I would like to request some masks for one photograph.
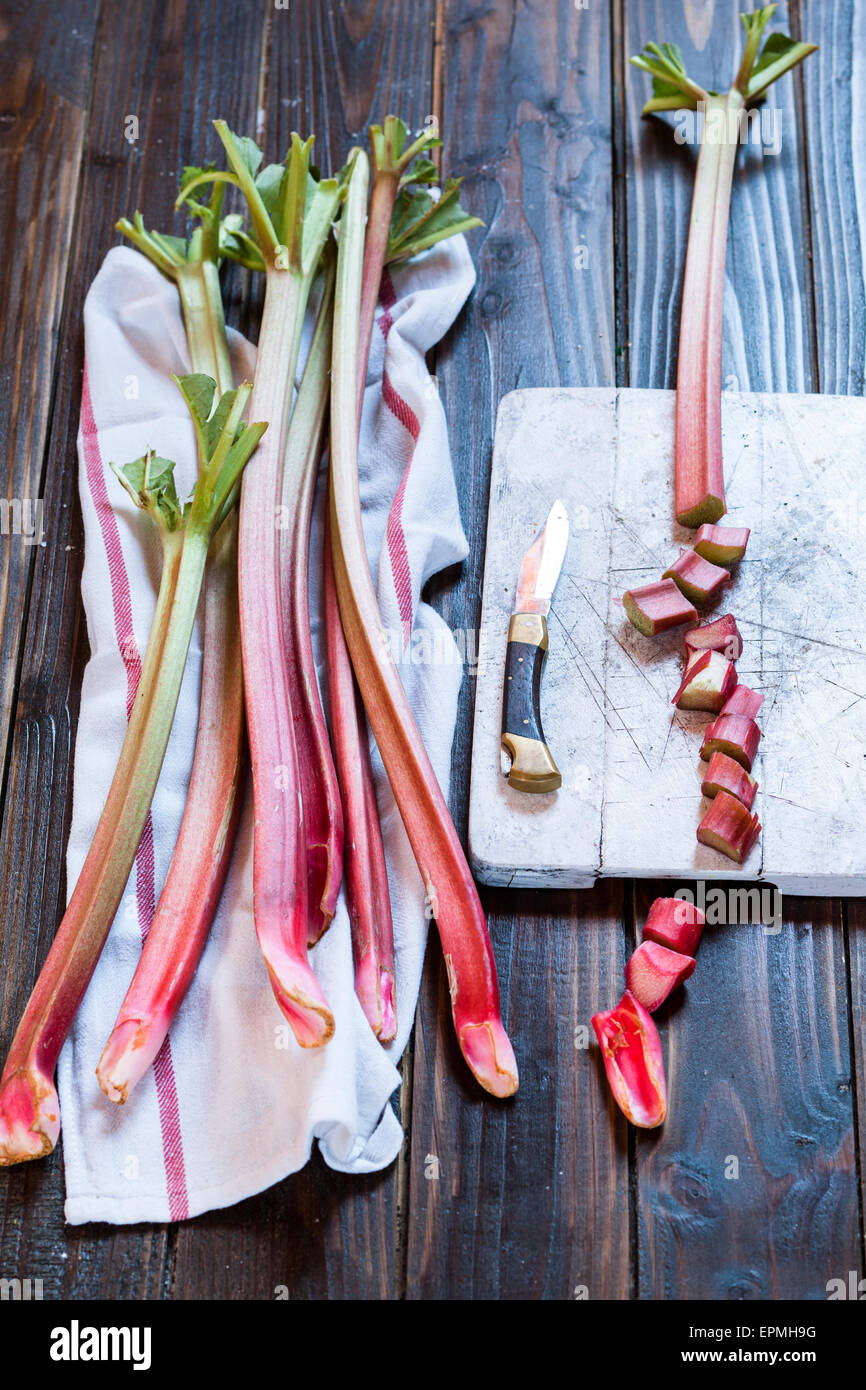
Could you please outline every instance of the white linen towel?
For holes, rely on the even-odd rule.
[[[361,1173],[386,1167],[399,1153],[403,1130],[389,1100],[400,1081],[397,1065],[413,1023],[428,928],[422,883],[377,754],[374,761],[393,904],[399,1034],[386,1048],[376,1041],[354,995],[350,929],[344,901],[310,958],[335,1015],[337,1032],[327,1047],[312,1051],[298,1047],[274,999],[255,937],[252,908],[252,817],[249,785],[228,881],[197,973],[159,1057],[122,1108],[109,1102],[98,1086],[94,1070],[135,967],[171,857],[184,806],[197,722],[201,635],[195,630],[177,714],[151,816],[124,899],[58,1067],[68,1222],[172,1221],[233,1204],[277,1182],[306,1164],[315,1141],[332,1168]],[[134,507],[107,465],[134,460],[149,446],[176,462],[180,496],[190,491],[196,473],[193,434],[171,374],[190,370],[176,290],[140,253],[122,246],[109,251],[85,301],[85,371],[79,444],[79,483],[85,535],[82,592],[91,650],[83,682],[75,756],[72,823],[67,854],[69,893],[77,880],[115,769],[153,613],[159,574],[159,544],[151,521]],[[445,794],[462,666],[453,635],[419,595],[429,576],[467,556],[441,405],[423,356],[446,332],[473,287],[475,270],[461,236],[384,278],[369,366],[361,433],[360,470],[365,532],[382,612],[420,730]],[[314,644],[319,652],[319,603],[324,477],[319,477],[310,578]],[[255,351],[239,334],[229,333],[236,376],[252,376]]]

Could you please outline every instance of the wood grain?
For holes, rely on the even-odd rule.
[[[438,943],[431,942],[415,1052],[407,1289],[409,1298],[566,1298],[585,1285],[593,1298],[624,1297],[628,1286],[628,1177],[624,1126],[611,1125],[607,1099],[587,1050],[575,1049],[575,1029],[612,1000],[622,968],[622,886],[577,895],[484,892],[499,970],[504,1012],[521,1070],[521,1089],[511,1103],[493,1103],[474,1087],[453,1039]],[[451,627],[477,633],[493,421],[498,400],[512,387],[613,382],[613,248],[610,165],[609,27],[605,6],[493,4],[448,0],[441,6],[443,173],[465,177],[465,202],[487,225],[470,238],[479,277],[473,297],[437,354],[436,371],[446,410],[471,553],[457,583],[453,574],[430,588]],[[452,766],[452,804],[459,828],[465,827],[473,690],[466,680]]]
[[[769,912],[770,933],[750,922],[707,926],[692,979],[655,1014],[665,1047],[670,1109],[663,1132],[638,1138],[640,1186],[639,1297],[659,1299],[824,1299],[828,1280],[859,1266],[859,1237],[845,959],[839,904],[788,898],[777,933]],[[637,920],[641,924],[655,891],[642,885]]]

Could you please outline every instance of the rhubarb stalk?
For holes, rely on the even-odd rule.
[[[726,509],[722,451],[721,388],[723,309],[725,260],[732,180],[741,128],[741,117],[747,104],[762,99],[768,87],[816,48],[773,33],[760,49],[763,33],[777,5],[771,4],[741,17],[747,36],[740,67],[730,90],[722,94],[707,91],[687,76],[680,49],[674,44],[649,44],[631,61],[653,76],[653,95],[641,114],[686,108],[700,111],[699,148],[690,221],[679,336],[675,440],[675,510],[678,523],[691,528],[718,521]]]
[[[236,836],[244,772],[245,735],[237,583],[237,521],[234,507],[223,523],[211,547],[204,584],[204,629],[198,728],[186,804],[169,869],[139,961],[96,1071],[99,1083],[108,1098],[122,1104],[156,1058],[197,968],[220,898]],[[197,209],[203,221],[186,244],[145,230],[140,214],[116,224],[178,287],[193,371],[213,377],[221,394],[231,388],[232,378],[218,273],[220,254],[218,221],[224,186],[217,185],[209,207]]]
[[[369,173],[366,155],[359,150],[354,158],[340,230],[332,366],[331,429],[331,537],[335,576],[343,627],[364,702],[426,890],[430,911],[436,920],[447,965],[455,1029],[465,1059],[482,1086],[495,1095],[510,1096],[519,1085],[514,1054],[501,1021],[495,962],[478,894],[443,797],[415,722],[383,629],[363,539],[358,478],[358,346],[365,211]]]
[[[356,991],[375,1034],[384,1042],[396,1035],[393,929],[386,868],[371,765],[368,732],[342,630],[328,540],[325,556],[325,616],[332,729],[346,820],[347,869],[346,886],[355,961]],[[369,354],[384,264],[405,259],[448,237],[481,224],[479,219],[468,216],[459,204],[459,180],[448,180],[438,200],[434,201],[424,187],[437,177],[435,166],[423,155],[441,142],[430,129],[408,144],[406,124],[390,114],[382,126],[369,127],[373,161],[373,184],[366,227],[359,316],[358,378],[358,419],[360,424]]]
[[[201,374],[175,378],[193,419],[199,459],[199,478],[191,501],[181,508],[175,489],[172,464],[149,453],[116,473],[136,502],[157,522],[167,559],[180,545],[180,562],[170,598],[163,602],[166,565],[147,655],[117,769],[91,846],[69,904],[12,1043],[0,1084],[0,1163],[9,1164],[40,1156],[54,1148],[60,1125],[59,1105],[53,1079],[57,1058],[94,969],[127,882],[151,804],[173,722],[211,539],[226,515],[242,471],[267,426],[261,422],[245,428],[240,421],[251,389],[249,383],[223,396],[212,411],[215,383]]]
[[[252,767],[255,823],[254,850],[254,913],[257,936],[277,1001],[301,1046],[321,1046],[334,1034],[334,1017],[307,958],[309,927],[307,871],[309,860],[291,694],[291,671],[283,606],[283,552],[276,523],[283,500],[283,470],[300,336],[310,291],[341,195],[337,180],[315,180],[310,169],[311,139],[304,143],[294,134],[285,164],[261,167],[262,155],[252,140],[235,136],[223,121],[214,122],[226,152],[230,171],[199,170],[188,179],[181,197],[186,198],[202,183],[221,181],[237,184],[247,201],[256,238],[244,244],[244,255],[264,270],[267,280],[251,411],[269,420],[270,430],[241,491],[239,589],[247,722]],[[337,853],[320,856],[324,864],[336,864]]]

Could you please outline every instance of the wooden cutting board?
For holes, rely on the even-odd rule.
[[[822,395],[723,394],[723,425],[729,525],[752,527],[749,550],[715,612],[734,611],[744,640],[739,679],[766,696],[759,720],[764,735],[754,769],[760,785],[755,805],[764,832],[743,867],[696,842],[695,829],[709,803],[701,797],[700,733],[711,716],[677,712],[670,702],[682,676],[684,628],[646,639],[629,624],[620,605],[623,590],[657,579],[693,535],[672,521],[674,392],[605,388],[514,391],[500,403],[494,445],[481,630],[478,645],[469,832],[472,867],[482,881],[499,885],[587,888],[600,876],[765,880],[793,894],[864,896],[866,886],[866,399]],[[511,790],[502,772],[499,741],[506,636],[520,561],[558,496],[569,510],[570,542],[549,618],[550,648],[542,691],[544,733],[564,776],[560,792],[536,797]]]

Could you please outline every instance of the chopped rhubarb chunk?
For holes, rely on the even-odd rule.
[[[672,578],[685,597],[695,604],[705,604],[713,599],[730,580],[730,572],[709,562],[694,551],[682,549],[678,558],[664,573],[663,578]]]
[[[715,752],[710,759],[709,766],[702,784],[702,794],[712,799],[723,790],[736,797],[750,811],[753,804],[758,783],[739,763],[723,752]]]
[[[741,715],[749,718],[755,719],[764,701],[764,696],[743,685],[737,685],[724,705],[721,712],[723,714]]]
[[[690,956],[695,956],[705,922],[705,915],[698,907],[681,898],[658,898],[651,905],[642,933],[642,939],[659,943],[673,951]]]
[[[736,661],[742,654],[743,644],[734,616],[730,614],[726,614],[697,628],[691,629],[685,634],[685,644],[689,651],[716,650],[722,652],[729,660]]]
[[[654,1012],[667,998],[672,991],[693,974],[696,964],[694,959],[653,941],[643,941],[630,958],[625,969],[626,984],[632,995],[650,1012]]]
[[[750,535],[749,528],[738,528],[713,525],[702,525],[699,529],[694,546],[695,552],[713,564],[726,567],[739,562],[745,553]]]
[[[667,1107],[666,1084],[661,1043],[656,1025],[643,1005],[627,990],[614,1009],[594,1015],[591,1022],[601,1047],[607,1079],[616,1102],[628,1120],[637,1127],[653,1129],[664,1122]]]
[[[761,736],[760,729],[754,720],[745,716],[722,714],[707,727],[700,753],[701,758],[708,761],[715,752],[723,752],[743,766],[750,773]]]
[[[761,828],[757,815],[751,814],[738,799],[725,791],[720,791],[697,829],[698,842],[717,850],[738,863],[744,863],[755,843]]]
[[[672,579],[663,580],[626,592],[623,596],[623,603],[627,616],[634,626],[645,635],[652,636],[668,628],[696,620],[697,614],[692,604],[686,600]]]
[[[708,650],[702,653],[696,653],[688,663],[682,683],[672,703],[682,710],[701,710],[718,714],[736,685],[736,671],[734,665],[719,652]]]

